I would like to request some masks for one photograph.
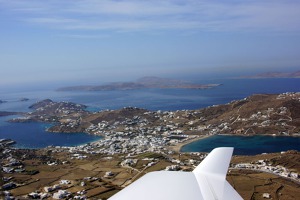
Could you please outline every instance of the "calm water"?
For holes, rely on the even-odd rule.
[[[89,106],[88,110],[95,111],[107,109],[118,109],[129,106],[144,108],[151,110],[170,110],[197,109],[213,105],[228,103],[233,100],[241,99],[256,93],[271,93],[298,92],[300,87],[300,79],[257,79],[237,80],[223,80],[199,81],[197,83],[219,83],[224,85],[211,89],[205,90],[183,89],[151,89],[120,91],[75,92],[61,92],[45,90],[39,91],[0,91],[0,99],[8,101],[7,103],[0,104],[0,111],[20,111],[27,112],[31,111],[28,107],[37,101],[49,98],[55,101],[67,101],[84,104]],[[0,117],[0,138],[10,138],[17,141],[18,147],[35,148],[44,147],[50,145],[67,145],[72,146],[93,141],[99,138],[81,133],[77,134],[51,133],[45,132],[45,128],[47,124],[34,123],[18,124],[5,122],[12,116],[8,117]],[[24,102],[20,102],[19,99],[25,97],[31,100]]]
[[[254,155],[264,153],[278,152],[290,150],[296,150],[300,151],[300,137],[293,137],[275,136],[277,137],[269,136],[233,136],[215,135],[189,144],[182,147],[181,152],[209,152],[213,149],[217,147],[234,147],[234,154],[239,155]]]
[[[81,103],[89,106],[91,110],[116,109],[129,106],[144,108],[151,110],[172,110],[193,109],[197,109],[213,105],[227,103],[233,100],[241,99],[253,94],[262,93],[272,93],[295,92],[300,91],[300,78],[298,79],[253,79],[217,80],[203,81],[198,83],[218,83],[223,85],[215,88],[206,90],[184,89],[149,89],[122,91],[107,91],[85,92],[68,92],[44,91],[23,92],[0,91],[0,100],[8,100],[8,103],[0,104],[0,111],[29,111],[28,106],[37,101],[49,98],[55,101],[69,101],[77,103]],[[18,100],[23,97],[30,98],[30,101],[24,102],[19,102]]]
[[[51,125],[50,124],[40,123],[35,122],[25,123],[11,123],[5,122],[5,119],[8,119],[8,117],[0,117],[0,138],[9,138],[18,142],[14,146],[18,148],[41,148],[46,147],[51,145],[58,146],[76,146],[87,143],[95,141],[102,138],[99,136],[90,135],[83,133],[51,133],[44,130]]]

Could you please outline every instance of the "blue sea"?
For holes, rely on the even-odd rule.
[[[130,106],[154,110],[171,111],[189,109],[198,109],[213,105],[224,104],[236,100],[242,99],[253,94],[264,93],[270,94],[288,92],[300,92],[300,79],[225,79],[227,80],[217,79],[219,80],[193,81],[196,83],[200,83],[204,84],[211,83],[223,84],[218,87],[204,90],[186,89],[149,89],[118,91],[105,91],[83,92],[60,92],[53,90],[37,90],[31,91],[30,89],[14,90],[0,90],[0,100],[4,100],[8,102],[0,104],[0,111],[14,111],[27,112],[32,111],[27,107],[36,102],[48,98],[54,101],[68,101],[87,105],[89,111],[96,111],[108,109],[118,109]],[[52,145],[61,145],[72,146],[90,142],[101,138],[82,133],[71,134],[61,133],[49,133],[45,131],[46,127],[50,124],[32,123],[19,124],[5,122],[13,116],[7,117],[0,117],[0,138],[10,138],[17,141],[16,147],[23,148],[40,148]],[[29,98],[29,101],[21,102],[20,98]]]
[[[209,152],[217,147],[234,147],[234,155],[254,155],[264,153],[268,153],[285,151],[290,150],[296,150],[300,151],[300,137],[276,136],[264,136],[260,135],[256,136],[231,136],[219,135],[216,135],[188,144],[182,147],[181,152],[195,152],[193,151],[202,152]]]
[[[55,133],[47,132],[46,129],[52,124],[40,123],[36,122],[22,123],[11,123],[7,122],[12,116],[7,117],[0,117],[0,138],[8,138],[13,140],[17,142],[14,146],[18,148],[27,148],[31,149],[42,148],[49,146],[76,146],[92,142],[98,140],[102,138],[101,136],[89,135],[85,133]]]

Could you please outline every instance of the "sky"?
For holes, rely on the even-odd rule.
[[[294,0],[197,0],[46,0],[0,0],[0,86],[35,84],[45,83],[50,84],[95,84],[105,82],[134,80],[143,76],[178,77],[212,77],[244,75],[260,72],[300,70],[300,0]]]

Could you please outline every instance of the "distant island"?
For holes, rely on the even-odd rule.
[[[187,82],[180,80],[163,78],[155,77],[143,77],[134,82],[117,82],[104,85],[93,86],[89,86],[85,85],[79,86],[63,87],[58,89],[58,91],[99,91],[120,90],[131,90],[138,89],[155,88],[159,89],[170,88],[193,89],[208,89],[219,86],[221,84],[195,84]]]
[[[0,100],[0,105],[2,103],[6,103],[6,101]]]
[[[20,101],[22,102],[29,101],[29,99],[27,98],[21,98]]]
[[[0,111],[0,117],[14,115],[21,114],[23,113],[17,112],[12,112],[4,111]]]
[[[255,75],[251,76],[242,76],[238,78],[300,78],[300,71],[295,71],[297,72],[268,72]]]
[[[73,147],[63,146],[50,146],[40,149],[26,149],[10,147],[15,141],[0,138],[0,161],[1,169],[0,173],[2,188],[10,199],[63,199],[107,199],[112,195],[133,182],[140,176],[150,172],[162,170],[171,171],[192,171],[204,158],[207,154],[199,152],[180,152],[181,146],[194,141],[221,134],[246,136],[265,135],[272,135],[271,140],[276,136],[300,136],[300,92],[294,93],[270,94],[257,94],[222,105],[216,105],[196,110],[154,111],[133,107],[127,107],[117,110],[105,110],[94,112],[86,110],[87,106],[70,102],[57,102],[47,99],[35,103],[30,106],[31,111],[11,120],[16,123],[33,122],[50,123],[54,126],[48,127],[47,131],[57,133],[86,133],[103,136],[101,140]],[[294,149],[275,153],[266,153],[245,156],[235,155],[231,161],[231,167],[228,178],[245,200],[254,196],[258,199],[264,195],[280,195],[281,199],[296,199],[296,195],[300,192],[299,186],[300,180],[300,153]],[[254,150],[251,138],[244,137],[250,148]],[[261,146],[268,149],[268,143],[262,143]],[[227,145],[226,140],[221,140]],[[4,196],[0,194],[0,200]]]
[[[233,101],[227,104],[207,107],[202,109],[189,111],[185,110],[173,112],[150,111],[145,109],[129,107],[118,110],[107,110],[96,112],[91,112],[86,110],[87,106],[70,102],[55,102],[49,99],[38,102],[28,107],[33,110],[28,113],[24,113],[22,117],[13,118],[10,122],[51,122],[55,124],[47,130],[51,132],[63,132],[70,133],[83,132],[95,135],[102,135],[109,132],[113,135],[117,132],[127,132],[129,127],[136,128],[136,132],[142,132],[140,125],[142,124],[150,133],[155,132],[162,134],[169,130],[172,134],[179,135],[175,130],[180,130],[180,135],[184,134],[191,135],[207,135],[224,134],[247,135],[267,134],[272,135],[282,135],[286,136],[299,135],[300,131],[300,93],[284,93],[282,94],[256,94],[241,100]],[[157,126],[161,127],[156,130]]]

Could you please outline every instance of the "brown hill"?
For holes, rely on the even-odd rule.
[[[119,129],[122,124],[126,124],[137,130],[141,122],[146,123],[143,127],[150,129],[156,127],[161,127],[161,133],[169,129],[164,127],[174,126],[188,134],[242,134],[246,135],[257,134],[265,134],[288,135],[300,132],[300,93],[288,93],[280,95],[270,94],[257,94],[249,97],[242,100],[234,101],[229,104],[214,106],[198,110],[167,112],[150,112],[146,110],[137,108],[125,108],[120,110],[110,111],[103,111],[98,113],[94,113],[82,119],[86,123],[97,125],[104,120],[110,125],[117,124],[116,129]]]
[[[35,111],[27,114],[24,120],[60,122],[53,127],[49,129],[50,131],[61,132],[80,132],[99,133],[100,127],[102,132],[109,131],[136,132],[138,133],[146,130],[150,133],[167,134],[179,131],[180,133],[205,135],[208,134],[240,134],[244,135],[261,134],[290,135],[296,135],[300,133],[300,92],[296,93],[272,94],[256,94],[241,100],[233,101],[227,104],[207,107],[207,108],[196,110],[185,110],[169,112],[153,111],[131,107],[118,110],[111,110],[92,113],[84,110],[86,106],[67,102],[53,102],[48,99],[35,104],[30,108],[35,108]]]
[[[300,130],[300,93],[286,93],[288,94],[276,95],[270,95],[260,94],[254,95],[242,100],[232,102],[229,104],[206,108],[201,111],[206,118],[205,125],[223,126],[227,126],[229,129],[219,128],[219,133],[233,133],[256,134],[281,134],[298,133]]]

